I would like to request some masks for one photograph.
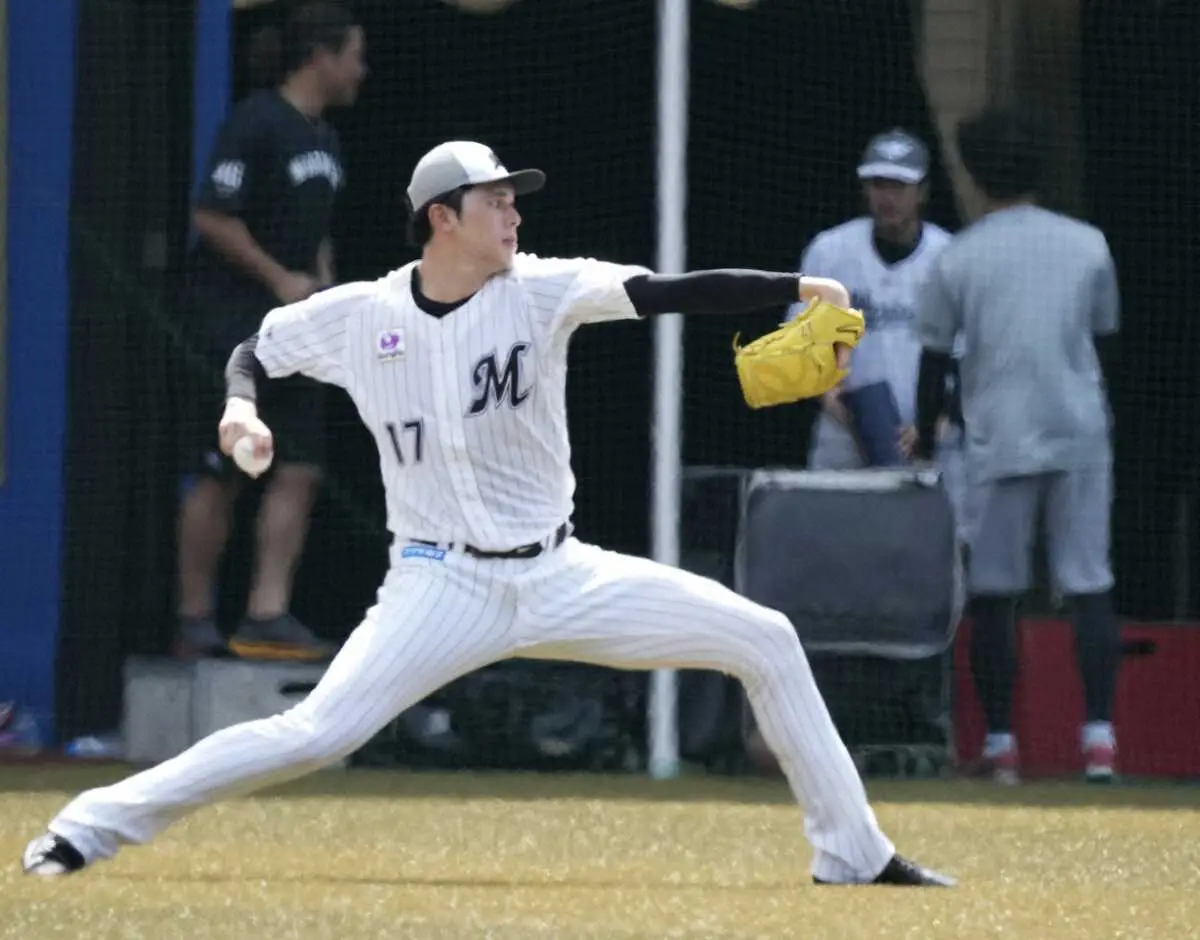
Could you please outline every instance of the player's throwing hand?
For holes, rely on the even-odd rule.
[[[223,453],[232,456],[239,440],[249,438],[253,445],[253,458],[260,460],[268,460],[273,457],[273,439],[271,431],[258,416],[256,403],[245,399],[232,398],[227,401],[225,410],[219,425],[220,446]]]

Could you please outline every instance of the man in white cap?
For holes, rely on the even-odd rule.
[[[922,140],[903,130],[893,128],[870,139],[857,168],[868,214],[819,233],[806,248],[799,264],[805,273],[833,278],[848,286],[854,307],[863,311],[868,330],[853,353],[853,372],[847,381],[824,396],[814,432],[809,464],[812,470],[838,470],[906,463],[915,443],[915,393],[921,346],[915,331],[918,289],[935,257],[949,241],[949,233],[921,217],[929,192],[930,155]],[[961,481],[958,415],[951,395],[951,407],[943,419],[939,462],[952,499],[957,506]]]
[[[67,806],[24,854],[26,872],[59,875],[113,855],[122,843],[143,843],[200,804],[309,773],[360,748],[399,713],[463,674],[508,657],[567,659],[631,669],[674,667],[720,670],[741,678],[763,731],[804,810],[817,882],[947,885],[953,881],[899,856],[879,827],[859,776],[826,708],[789,620],[695,574],[584,544],[572,536],[573,490],[566,412],[567,349],[573,331],[586,324],[668,313],[718,314],[762,309],[809,297],[846,305],[846,288],[833,280],[732,269],[660,277],[641,267],[583,259],[545,259],[518,252],[516,197],[542,188],[541,170],[510,172],[484,144],[456,141],[436,147],[418,163],[407,190],[421,258],[375,281],[344,285],[274,311],[230,359],[221,440],[226,453],[247,438],[260,459],[272,455],[272,435],[256,414],[259,374],[274,378],[299,373],[346,388],[378,446],[391,533],[390,569],[373,605],[308,698],[285,714],[220,730],[170,761],[111,786],[86,792]]]

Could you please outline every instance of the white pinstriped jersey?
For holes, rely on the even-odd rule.
[[[388,528],[397,539],[465,542],[482,549],[504,550],[544,539],[573,514],[575,481],[571,468],[565,397],[568,342],[575,328],[586,323],[637,317],[623,283],[648,269],[585,259],[545,259],[518,253],[511,270],[494,277],[465,304],[438,318],[418,308],[411,290],[414,262],[376,281],[341,285],[267,314],[260,332],[256,354],[270,378],[299,373],[346,388],[377,444],[386,499]]]

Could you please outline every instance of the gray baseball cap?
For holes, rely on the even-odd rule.
[[[900,129],[893,129],[877,135],[869,141],[856,172],[859,179],[886,179],[911,184],[922,183],[930,170],[930,154],[924,143],[914,136]]]
[[[545,173],[537,169],[526,169],[510,172],[491,148],[481,143],[466,141],[449,141],[439,145],[424,155],[414,168],[407,191],[411,209],[416,211],[437,197],[464,186],[503,182],[512,184],[517,195],[524,195],[538,191],[545,185]]]

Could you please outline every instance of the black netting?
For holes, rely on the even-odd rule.
[[[173,628],[175,513],[179,494],[177,410],[196,383],[217,383],[213,365],[195,357],[175,327],[189,208],[193,34],[192,5],[81,0],[70,274],[72,289],[71,409],[67,447],[65,582],[59,664],[61,731],[66,735],[110,729],[119,718],[121,662],[129,653],[166,653]],[[1114,545],[1120,611],[1138,620],[1196,616],[1197,490],[1197,258],[1195,6],[1184,2],[1132,3],[1084,2],[1078,28],[1059,25],[1064,46],[1018,33],[1008,71],[967,72],[971,55],[963,49],[962,101],[1024,97],[1068,111],[1050,200],[1099,224],[1109,236],[1124,290],[1125,325],[1113,398],[1119,430]],[[371,71],[358,106],[331,116],[342,137],[349,186],[338,204],[334,230],[342,279],[373,277],[413,256],[404,242],[403,189],[414,160],[434,143],[457,136],[485,140],[512,165],[529,163],[546,169],[551,186],[527,204],[523,242],[541,253],[654,263],[656,6],[648,0],[520,0],[495,15],[470,15],[438,0],[360,0]],[[938,101],[925,80],[923,34],[937,5],[888,0],[798,3],[766,0],[743,11],[700,0],[691,6],[688,267],[731,265],[791,270],[812,234],[860,211],[854,163],[871,133],[898,123],[925,137],[935,157],[929,217],[953,230],[963,222],[950,186]],[[573,345],[570,399],[581,537],[636,554],[648,551],[652,345],[645,327],[632,324],[585,331]],[[335,448],[298,577],[294,610],[324,636],[340,641],[370,602],[386,561],[376,455],[345,399],[338,398],[328,419]],[[683,453],[685,466],[803,466],[814,409],[810,405],[751,413],[738,394],[728,346],[733,332],[765,329],[781,310],[739,322],[688,322],[686,332]],[[728,505],[718,521],[700,515],[686,520],[684,548],[694,563],[729,578]],[[235,97],[249,92],[252,39],[286,8],[269,2],[235,14]],[[252,532],[243,521],[226,557],[221,612],[230,627],[244,601]],[[1037,22],[1036,3],[1020,15]]]

